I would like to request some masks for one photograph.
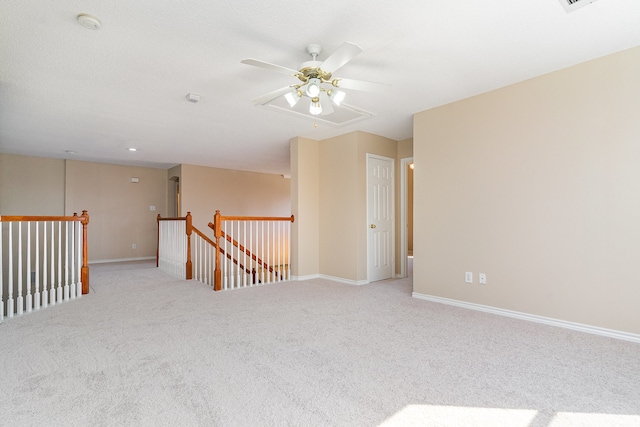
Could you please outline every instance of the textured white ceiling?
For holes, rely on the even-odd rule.
[[[359,129],[398,140],[412,137],[412,114],[631,47],[640,46],[640,0],[601,0],[568,14],[557,0],[410,0],[399,2],[363,0],[326,0],[311,6],[299,1],[125,0],[1,0],[0,5],[0,152],[161,167],[182,163],[272,173],[289,173],[289,140],[297,135],[318,140]],[[309,59],[304,47],[311,42],[323,45],[322,60],[347,40],[359,44],[365,51],[338,71],[336,76],[389,83],[393,90],[383,95],[349,91],[347,103],[374,113],[375,117],[344,127],[334,127],[302,118],[254,106],[249,100],[293,82],[291,77],[239,63],[244,58],[254,58],[292,68]],[[79,13],[89,13],[100,18],[103,27],[96,32],[81,27],[75,19]],[[189,91],[202,96],[196,105],[185,100]],[[126,149],[133,145],[139,150],[133,154]]]

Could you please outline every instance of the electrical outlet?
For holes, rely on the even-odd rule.
[[[488,284],[487,283],[486,273],[479,273],[479,284],[484,285]]]
[[[471,272],[465,272],[465,282],[468,283],[473,283],[473,273]]]
[[[137,247],[137,246],[134,242],[131,246],[132,249],[136,249]]]

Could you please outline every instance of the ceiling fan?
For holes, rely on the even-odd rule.
[[[305,49],[312,59],[301,64],[297,70],[254,59],[242,59],[242,63],[283,73],[297,78],[299,81],[256,98],[251,101],[257,105],[264,105],[278,98],[283,96],[292,109],[303,98],[310,100],[308,112],[313,116],[333,114],[334,106],[340,106],[346,97],[346,93],[342,89],[348,89],[379,93],[385,90],[389,85],[381,83],[335,77],[333,73],[350,61],[363,50],[357,45],[350,42],[345,42],[324,61],[317,60],[318,55],[322,52],[322,47],[317,44],[309,44]]]

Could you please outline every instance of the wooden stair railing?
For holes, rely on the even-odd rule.
[[[13,303],[16,303],[17,314],[22,314],[25,302],[27,312],[89,293],[88,238],[89,215],[85,209],[80,216],[76,213],[71,216],[0,216],[0,224],[9,222],[7,237],[7,252],[6,264],[3,252],[4,241],[2,228],[0,225],[0,258],[4,260],[0,267],[0,297],[6,284],[9,293],[7,302],[12,308],[6,312],[9,317],[13,316]],[[12,223],[17,223],[17,240],[14,240]],[[23,239],[26,243],[26,259],[23,265]],[[17,299],[13,299],[13,287],[17,284]],[[7,282],[4,282],[3,266],[7,268]],[[14,275],[14,252],[16,257],[17,267]],[[4,298],[0,298],[0,304],[4,308]],[[23,238],[23,228],[26,228],[26,239]],[[5,313],[0,309],[0,321]],[[30,293],[34,285],[34,293]],[[26,295],[21,294],[26,289]],[[57,222],[57,234],[55,224]],[[58,283],[56,288],[56,278]]]
[[[230,236],[223,231],[221,233],[221,238],[225,239],[229,242],[235,247],[239,248],[239,250],[249,256],[252,260],[256,261],[259,266],[261,266],[271,273],[282,276],[282,274],[275,271],[273,267],[269,265],[254,254]],[[210,222],[208,225],[211,229],[215,230],[214,224]],[[228,254],[226,258],[231,259],[231,255]],[[224,255],[225,251],[221,248],[220,250]],[[233,262],[237,264],[237,260],[235,258]],[[212,242],[213,246],[216,247],[216,244]],[[250,272],[247,268],[246,271],[248,273]],[[287,221],[290,219],[286,219]]]
[[[219,210],[216,210],[213,223],[208,225],[214,230],[215,246],[216,248],[220,248],[220,239],[224,237],[228,241],[232,243],[235,247],[239,247],[240,250],[264,267],[268,268],[270,272],[273,272],[273,268],[265,263],[254,255],[243,246],[229,236],[222,230],[222,225],[223,221],[289,221],[293,223],[295,220],[294,214],[289,217],[261,217],[239,216],[222,216]],[[220,266],[220,250],[216,250],[214,277],[214,290],[217,291],[222,290],[222,272]]]
[[[226,240],[245,254],[252,260],[256,262],[257,266],[270,273],[277,276],[279,281],[283,278],[283,274],[251,252],[250,250],[227,234],[222,229],[222,225],[223,221],[281,221],[294,222],[294,216],[286,217],[259,217],[237,216],[221,216],[219,209],[214,217],[214,222],[207,225],[213,229],[215,242],[209,238],[192,224],[192,217],[189,211],[185,217],[163,218],[159,215],[157,216],[158,230],[158,242],[156,254],[156,266],[159,266],[161,257],[160,254],[160,225],[161,221],[185,221],[184,231],[186,238],[186,247],[185,278],[190,281],[193,277],[193,266],[191,248],[191,237],[194,233],[215,250],[214,289],[217,291],[222,290],[222,272],[220,266],[220,253],[248,275],[252,276],[251,280],[253,284],[257,283],[255,269],[242,264],[241,261],[233,257],[232,253],[228,253],[220,246],[220,238]]]
[[[254,272],[246,267],[236,259],[231,257],[233,256],[224,250],[225,249],[219,248],[220,252],[224,255],[226,255],[227,259],[232,260],[233,263],[237,265],[242,269],[248,274],[253,274]],[[217,247],[216,243],[209,238],[197,228],[193,226],[193,232],[195,233],[206,242],[214,248]],[[209,223],[209,225],[212,229],[212,223]]]

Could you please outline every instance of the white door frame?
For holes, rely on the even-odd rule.
[[[392,172],[391,181],[391,190],[390,201],[392,204],[391,209],[392,221],[390,242],[391,242],[391,274],[391,278],[395,277],[395,230],[396,226],[395,209],[395,159],[383,156],[367,153],[366,162],[366,217],[367,221],[365,225],[366,226],[367,244],[367,282],[370,282],[370,262],[371,240],[369,230],[370,221],[369,212],[369,160],[372,158],[388,161],[391,163]]]
[[[401,267],[399,277],[403,278],[407,276],[407,259],[408,255],[407,251],[408,241],[408,178],[407,169],[409,164],[413,162],[413,157],[407,157],[400,160],[401,167],[400,176],[400,253]]]

